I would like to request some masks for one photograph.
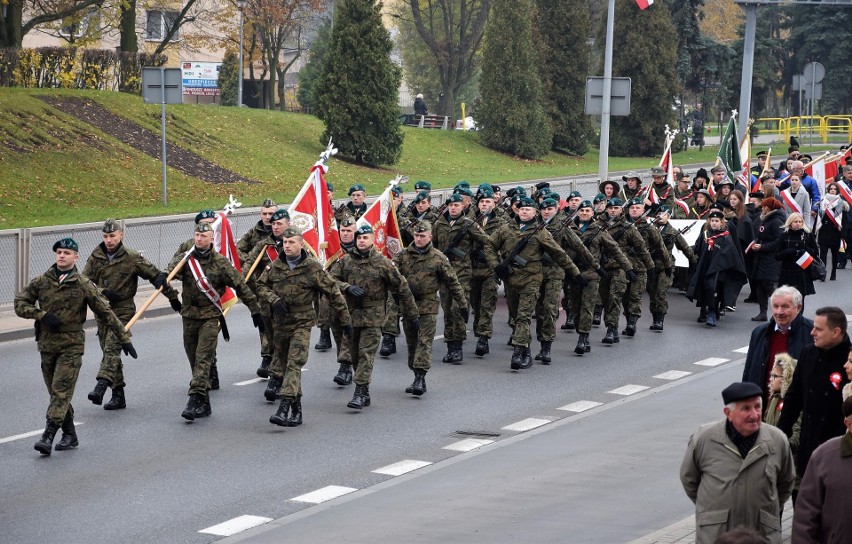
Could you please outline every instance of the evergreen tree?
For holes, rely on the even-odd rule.
[[[571,28],[588,29],[589,25],[587,6],[588,0],[537,0],[538,13],[537,22],[539,47],[541,59],[539,71],[542,82],[546,108],[551,120],[552,138],[552,148],[563,150],[582,155],[588,150],[588,143],[594,134],[589,116],[584,113],[584,97],[586,76],[589,72],[590,50],[585,32],[565,31]]]
[[[630,77],[632,82],[631,113],[627,116],[615,116],[611,118],[610,153],[619,156],[658,156],[663,152],[665,124],[675,128],[675,113],[673,108],[678,90],[677,66],[677,36],[666,3],[656,2],[644,11],[640,11],[635,0],[616,0],[613,52],[613,76]],[[605,41],[605,25],[600,40]]]
[[[240,75],[240,71],[238,55],[234,50],[228,49],[225,53],[218,77],[218,84],[220,91],[220,105],[225,106],[237,106],[238,87]]]
[[[316,103],[313,93],[325,59],[326,54],[330,45],[331,33],[331,21],[328,20],[318,29],[316,37],[311,44],[308,59],[308,63],[298,73],[298,77],[299,87],[297,97],[299,103],[302,107],[314,109]]]
[[[489,147],[527,158],[535,158],[545,155],[551,147],[552,138],[549,120],[543,105],[543,97],[537,67],[538,57],[533,40],[531,15],[535,10],[534,0],[494,0],[485,32],[485,43],[483,55],[483,68],[480,86],[480,100],[475,113],[476,122],[482,136],[482,141]]]
[[[374,166],[395,163],[400,156],[403,137],[399,121],[398,94],[402,71],[391,61],[392,46],[389,34],[381,19],[381,3],[370,0],[342,0],[336,4],[336,17],[329,48],[313,93],[316,102],[317,116],[324,121],[326,129],[320,141],[324,146],[331,136],[341,153],[361,163]]]
[[[678,54],[677,67],[678,78],[683,88],[695,92],[700,91],[700,81],[696,76],[705,42],[701,40],[701,34],[699,26],[699,22],[703,14],[702,8],[705,4],[705,0],[683,0],[668,4],[677,37],[677,50]]]

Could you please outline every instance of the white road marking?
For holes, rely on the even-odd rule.
[[[237,386],[243,386],[268,381],[264,378],[263,378],[257,377],[259,378],[255,378],[240,382],[235,383],[232,385]]]
[[[393,476],[397,476],[422,468],[431,464],[431,462],[415,460],[405,460],[377,469],[372,471],[373,473],[382,474]]]
[[[494,442],[493,440],[472,438],[462,440],[441,448],[443,449],[462,452],[467,452],[492,443]]]
[[[715,358],[711,357],[694,363],[695,365],[711,367],[715,367],[730,360],[726,358]]]
[[[733,352],[738,353],[747,354],[749,349],[749,346],[747,346],[734,350],[733,351]]]
[[[550,420],[534,418],[527,418],[527,419],[511,424],[502,428],[502,430],[515,431],[521,432],[530,430],[541,426],[551,422]]]
[[[210,534],[220,536],[230,536],[246,530],[272,521],[272,518],[248,515],[243,515],[199,531],[197,532],[201,533]]]
[[[672,370],[661,374],[655,375],[654,378],[662,379],[667,380],[676,380],[692,374],[691,372],[683,371]]]
[[[626,396],[632,395],[647,389],[650,387],[638,385],[629,384],[622,387],[609,391],[608,393]]]
[[[0,444],[11,442],[18,440],[32,437],[40,435],[44,432],[43,428],[42,430],[38,430],[15,435],[3,438],[0,439]],[[83,425],[83,422],[79,421],[75,421],[75,426]]]
[[[604,404],[600,402],[590,401],[582,400],[584,401],[578,401],[568,405],[558,408],[559,410],[570,411],[579,413]]]
[[[343,486],[330,485],[317,490],[291,499],[293,501],[317,504],[330,500],[352,492],[357,491],[357,489]]]
[[[444,337],[444,335],[437,335],[439,336],[435,336],[434,339],[435,340],[443,339]]]

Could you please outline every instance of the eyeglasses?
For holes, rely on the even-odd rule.
[[[778,379],[783,378],[783,375],[771,374],[770,375],[770,379]]]

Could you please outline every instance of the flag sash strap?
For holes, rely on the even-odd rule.
[[[746,249],[745,248],[744,253],[748,253],[752,250],[754,245],[758,243],[756,240],[752,240],[754,241],[750,242]]]
[[[841,180],[836,182],[840,192],[841,196],[852,206],[852,191],[849,187],[844,180]]]
[[[270,262],[274,262],[278,257],[279,253],[274,245],[267,245],[266,248],[266,254],[270,261]]]
[[[223,312],[221,297],[209,282],[200,264],[192,255],[187,260],[197,286],[220,312]]]
[[[835,226],[838,231],[842,231],[841,223],[838,219],[839,214],[835,217],[834,211],[834,207],[833,207],[826,210],[825,217],[827,217],[831,223]]]
[[[716,239],[725,236],[729,236],[729,231],[724,231],[720,233],[706,238],[708,246],[708,250],[713,250],[716,243]]]
[[[796,212],[802,213],[802,208],[800,204],[793,198],[790,188],[788,188],[781,192],[781,196],[785,204]]]

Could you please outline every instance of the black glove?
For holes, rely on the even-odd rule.
[[[150,281],[155,288],[159,289],[165,285],[167,277],[166,273],[160,272],[155,278]]]
[[[360,298],[364,296],[365,292],[363,288],[359,286],[355,285],[351,285],[345,289],[345,292],[353,297]]]
[[[574,277],[573,280],[575,283],[583,288],[587,287],[590,283],[583,277],[582,273]]]
[[[354,333],[353,327],[350,323],[350,325],[346,325],[342,326],[342,329],[344,336],[351,338],[352,337]]]
[[[408,318],[408,322],[411,327],[414,331],[419,332],[420,328],[420,321],[419,317],[410,317],[412,318]]]
[[[638,277],[635,272],[631,269],[626,272],[627,277],[630,282],[634,282],[638,281]]]
[[[289,308],[283,298],[279,298],[272,306],[274,313],[279,316],[286,316],[289,312]]]
[[[122,350],[125,355],[130,355],[134,360],[138,358],[136,350],[131,342],[127,342],[122,344]]]
[[[469,320],[469,307],[459,308],[459,314],[465,324],[467,324]]]
[[[511,266],[500,263],[495,268],[495,273],[497,277],[502,280],[506,279],[510,276],[512,271]]]
[[[604,269],[600,267],[596,269],[596,272],[600,278],[605,279],[609,277],[609,273]]]
[[[258,329],[262,334],[265,330],[265,327],[263,319],[261,314],[257,313],[252,314],[252,319],[254,327]]]
[[[180,300],[176,298],[172,299],[170,299],[170,305],[171,307],[174,311],[179,313],[182,309],[182,304]]]
[[[123,299],[115,292],[108,289],[102,291],[103,296],[105,296],[111,304],[116,303]]]
[[[658,275],[658,271],[655,269],[651,269],[646,272],[647,276],[647,283],[653,285],[657,280]]]
[[[671,278],[673,275],[674,270],[673,267],[667,267],[665,270],[665,275],[669,278]]]
[[[61,320],[54,314],[50,313],[45,313],[41,319],[41,322],[49,328],[49,329],[54,330],[61,324]]]

